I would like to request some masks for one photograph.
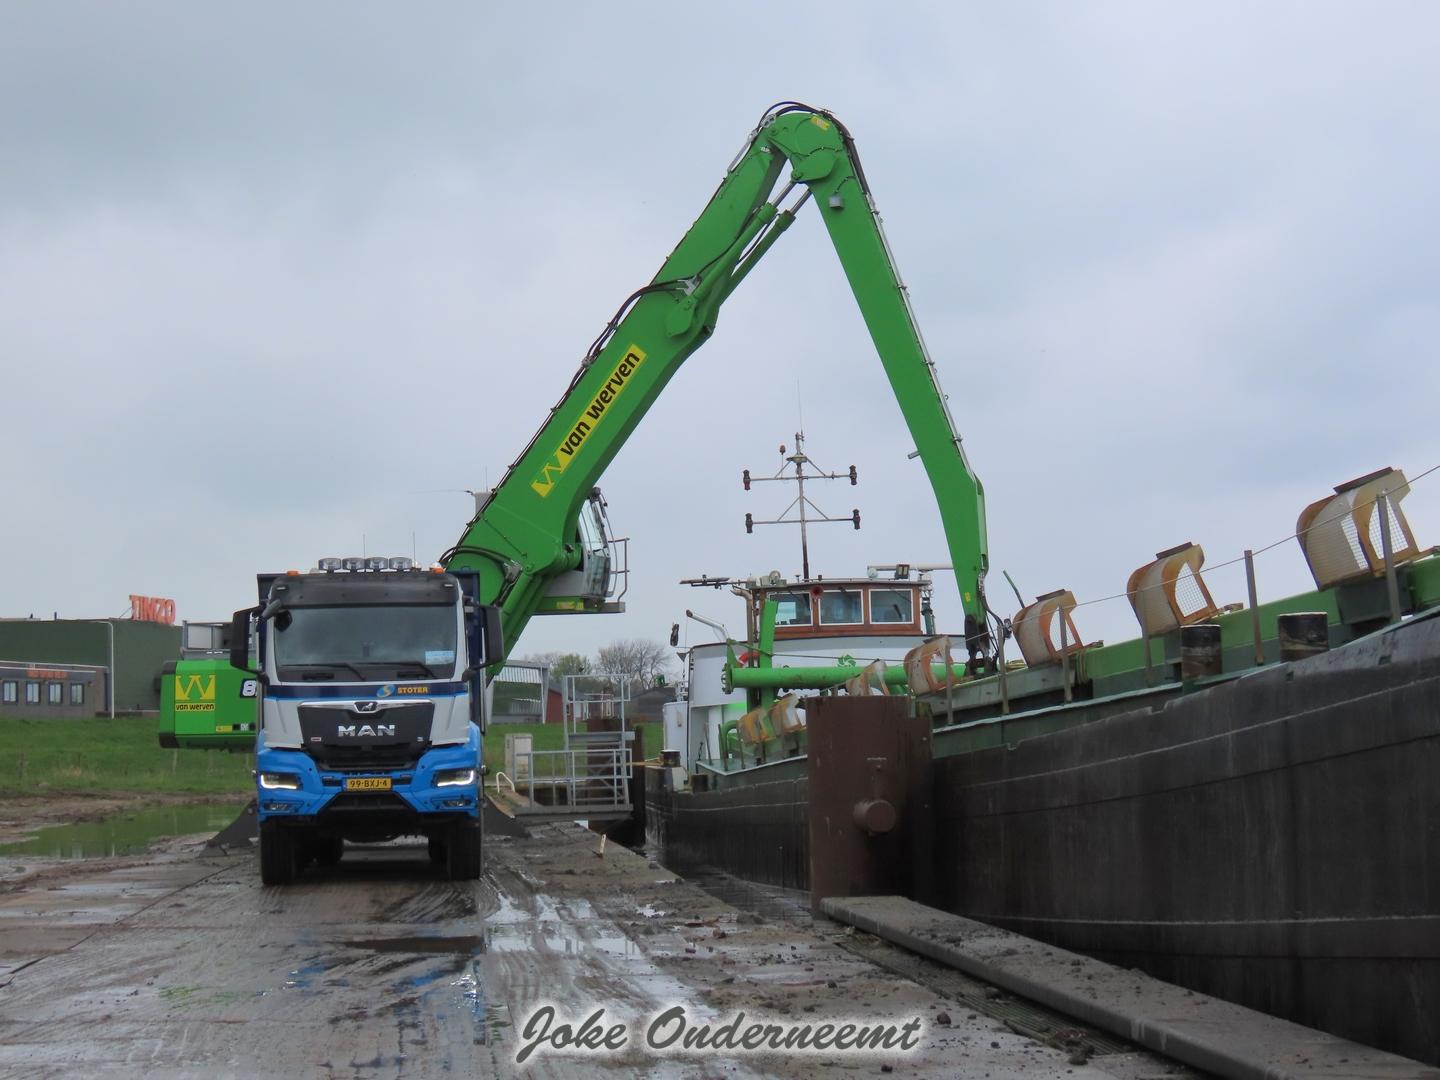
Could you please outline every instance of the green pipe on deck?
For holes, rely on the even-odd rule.
[[[760,668],[765,669],[773,667],[775,636],[775,627],[778,616],[778,603],[773,597],[766,599],[762,606],[759,631]],[[775,695],[772,689],[761,689],[756,703],[759,707],[767,708],[774,704]]]
[[[861,673],[864,669],[856,666],[796,667],[780,667],[758,668],[727,664],[722,673],[722,690],[727,693],[740,689],[823,689],[838,686]],[[908,686],[908,676],[903,668],[896,666],[885,669],[883,679],[887,686]],[[964,665],[955,665],[951,670],[956,679],[966,680],[968,676]],[[943,664],[932,668],[935,679],[943,684],[946,669]]]

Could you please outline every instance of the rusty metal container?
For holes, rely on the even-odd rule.
[[[1186,680],[1218,675],[1222,672],[1221,628],[1218,624],[1202,623],[1180,627],[1181,677]]]
[[[1328,651],[1329,647],[1328,615],[1324,612],[1283,613],[1277,617],[1278,634],[1281,661],[1289,661],[1302,659]]]
[[[933,868],[933,779],[931,723],[927,717],[911,717],[908,700],[896,697],[857,697],[829,696],[807,702],[810,890],[814,910],[824,897],[899,894],[922,900],[931,897]]]

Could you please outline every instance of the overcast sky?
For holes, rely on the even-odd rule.
[[[1217,564],[1291,533],[1299,509],[1340,482],[1390,464],[1415,475],[1440,462],[1436,430],[1440,163],[1440,8],[1432,4],[727,4],[0,4],[0,322],[6,527],[0,531],[0,615],[122,615],[131,592],[175,598],[181,619],[218,619],[253,601],[253,574],[365,551],[433,558],[457,539],[473,508],[467,490],[493,483],[525,445],[620,299],[647,280],[699,211],[765,106],[790,97],[830,108],[850,126],[989,507],[992,603],[1008,614],[1017,606],[999,571],[1008,569],[1027,596],[1065,586],[1085,601],[1115,593],[1155,551],[1194,539]],[[829,469],[858,465],[862,484],[819,486],[814,499],[833,514],[860,507],[865,527],[816,530],[811,562],[827,576],[863,572],[867,562],[947,562],[934,500],[818,218],[805,214],[723,310],[715,337],[688,362],[603,478],[615,527],[633,539],[627,615],[534,620],[517,650],[591,649],[615,637],[663,637],[687,607],[741,629],[737,599],[678,587],[681,577],[799,570],[798,537],[788,530],[743,531],[744,513],[772,518],[785,504],[775,484],[743,493],[739,471],[771,472],[803,417],[810,452]],[[1302,590],[1309,577],[1293,541],[1260,558],[1261,598]],[[1417,483],[1406,508],[1422,543],[1440,543],[1440,472]],[[1086,638],[1135,636],[1123,599],[1076,613]],[[953,580],[943,574],[936,598],[942,629],[961,625]],[[1218,601],[1245,596],[1233,567],[1211,579]]]

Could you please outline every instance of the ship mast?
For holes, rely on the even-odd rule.
[[[753,482],[777,481],[796,483],[798,494],[776,519],[755,520],[750,512],[745,515],[746,533],[751,534],[755,525],[799,525],[802,553],[802,581],[811,580],[808,550],[808,526],[813,523],[851,523],[856,530],[860,529],[860,511],[854,508],[848,517],[830,517],[805,495],[806,480],[825,480],[848,479],[853,487],[859,482],[855,465],[849,466],[847,474],[821,471],[805,472],[806,465],[815,466],[815,462],[804,452],[804,431],[796,431],[794,452],[787,454],[784,444],[778,448],[784,462],[773,476],[752,478],[749,468],[742,472],[742,485],[747,492]],[[787,475],[788,467],[793,465],[793,475]],[[793,510],[796,516],[789,516]]]

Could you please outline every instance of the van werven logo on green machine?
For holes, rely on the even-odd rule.
[[[214,712],[216,708],[215,700],[216,676],[212,674],[205,676],[193,673],[183,675],[178,673],[174,677],[175,712]]]
[[[558,478],[567,468],[634,373],[645,360],[647,354],[637,346],[631,345],[562,443],[543,466],[531,486],[542,497],[548,496]]]

